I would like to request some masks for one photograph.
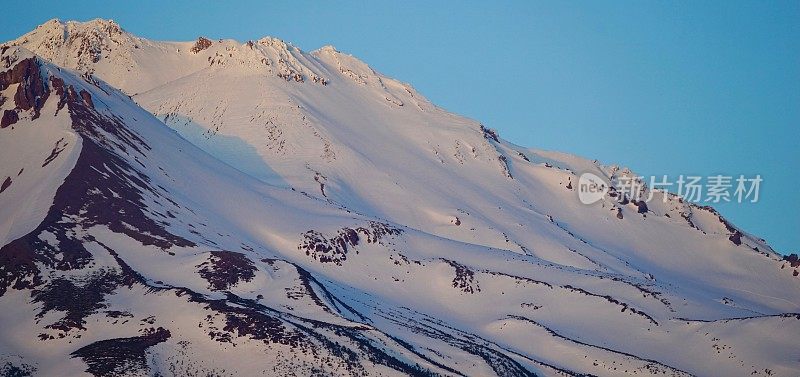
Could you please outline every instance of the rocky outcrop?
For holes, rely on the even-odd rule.
[[[196,54],[203,50],[207,49],[211,47],[213,43],[212,41],[204,37],[199,37],[194,45],[190,50],[192,52]]]
[[[646,214],[649,210],[649,209],[645,201],[638,201],[634,200],[633,203],[637,208],[637,213],[642,214]]]
[[[796,253],[792,253],[792,254],[784,256],[783,255],[783,260],[789,262],[790,267],[796,267],[800,266],[800,259]]]
[[[741,245],[742,243],[742,239],[741,241],[742,235],[742,234],[739,230],[735,230],[734,233],[729,236],[729,240],[736,245]]]
[[[15,109],[26,110],[33,110],[32,120],[38,118],[40,109],[46,101],[49,94],[48,88],[43,79],[37,59],[30,57],[22,60],[16,63],[10,70],[0,73],[0,91],[4,90],[14,84],[19,84],[14,96]],[[2,123],[6,126],[17,121],[10,122],[13,116],[19,118],[15,115],[8,115],[4,112]]]
[[[446,259],[442,260],[455,269],[455,275],[452,281],[452,286],[466,293],[473,294],[481,291],[480,287],[475,278],[475,273],[469,268],[454,261]]]
[[[381,222],[370,221],[368,225],[355,228],[342,228],[334,236],[328,236],[318,231],[310,230],[303,234],[303,239],[297,249],[305,252],[305,254],[322,263],[333,263],[340,266],[347,258],[347,254],[351,250],[358,254],[356,247],[360,242],[365,241],[368,243],[381,243],[386,236],[399,235],[403,231]]]
[[[2,117],[0,121],[0,128],[5,128],[16,123],[19,119],[19,117],[16,111],[14,110],[4,110]]]
[[[83,347],[72,353],[73,357],[81,358],[88,366],[87,372],[95,376],[121,376],[146,371],[147,367],[146,353],[148,348],[168,340],[171,336],[170,331],[160,327],[147,329],[143,335],[134,337],[109,339],[98,341]]]
[[[51,324],[46,325],[45,328],[59,331],[57,337],[64,337],[71,329],[78,329],[85,330],[86,317],[106,307],[104,302],[105,296],[112,293],[116,288],[122,284],[122,277],[115,271],[102,270],[74,280],[62,277],[54,279],[42,288],[33,291],[33,301],[42,305],[36,317],[41,320],[49,312],[64,313],[62,318]],[[54,335],[40,334],[40,339],[53,339]]]
[[[208,260],[198,265],[198,273],[207,281],[213,290],[222,291],[226,290],[242,281],[249,282],[255,277],[256,268],[251,260],[241,253],[228,251],[211,251]]]
[[[499,137],[498,133],[494,130],[490,128],[488,128],[481,124],[480,129],[485,139],[489,140],[493,140],[495,142],[499,142]]]

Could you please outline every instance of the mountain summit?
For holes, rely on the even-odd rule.
[[[436,107],[412,88],[329,46],[307,53],[274,37],[244,42],[205,38],[184,42],[157,42],[134,36],[112,21],[66,22],[54,20],[0,47],[0,246],[0,317],[7,326],[0,327],[0,375],[446,375],[450,376],[663,375],[795,376],[800,372],[800,288],[796,262],[783,260],[761,239],[738,228],[715,211],[657,191],[651,203],[636,202],[612,191],[590,206],[579,202],[575,186],[584,171],[608,179],[634,175],[627,169],[569,155],[516,146],[482,124]]]

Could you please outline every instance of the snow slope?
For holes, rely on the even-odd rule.
[[[529,149],[508,143],[481,123],[441,110],[408,85],[377,73],[364,63],[329,46],[309,54],[272,37],[244,43],[233,41],[156,42],[133,36],[111,21],[69,22],[51,21],[2,47],[0,86],[5,127],[0,130],[0,178],[12,181],[0,194],[0,318],[19,325],[0,328],[0,357],[8,368],[46,375],[138,373],[145,375],[265,374],[384,375],[798,375],[800,278],[765,242],[735,227],[711,209],[657,193],[646,209],[612,194],[589,206],[579,203],[575,189],[578,174],[587,170],[610,178],[632,172],[565,154]]]

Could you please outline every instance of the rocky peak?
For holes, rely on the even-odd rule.
[[[52,19],[19,38],[6,44],[10,46],[22,46],[43,57],[57,64],[75,68],[84,71],[92,72],[92,65],[99,62],[104,56],[108,56],[115,52],[122,55],[128,55],[131,48],[138,48],[136,38],[126,32],[113,20],[96,19],[84,22],[71,21],[63,22],[57,19]]]
[[[331,45],[326,45],[311,53],[325,53],[336,54],[340,53],[336,48],[335,46]]]
[[[66,22],[67,29],[70,31],[75,30],[80,32],[84,32],[88,30],[92,30],[97,32],[100,34],[104,34],[110,36],[123,34],[124,30],[115,21],[103,19],[94,19],[86,22],[72,21]]]
[[[257,40],[257,44],[268,47],[271,47],[278,50],[289,51],[291,46],[284,41],[278,38],[267,36]]]
[[[113,20],[96,19],[84,22],[74,21],[70,21],[64,22],[58,19],[52,19],[38,26],[32,31],[13,41],[6,43],[10,45],[19,45],[27,43],[42,42],[45,40],[52,40],[56,46],[65,43],[69,43],[82,38],[86,38],[98,40],[119,40],[126,32]]]

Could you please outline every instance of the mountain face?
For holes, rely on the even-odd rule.
[[[590,172],[608,179],[634,173],[566,154],[524,148],[505,141],[484,125],[436,107],[412,88],[329,46],[308,54],[273,37],[247,42],[201,38],[191,42],[154,42],[129,34],[112,21],[66,22],[52,20],[0,48],[0,181],[0,375],[446,375],[450,376],[659,375],[796,376],[800,371],[800,283],[796,263],[784,261],[762,240],[736,227],[713,210],[658,192],[644,207],[612,192],[593,205],[580,204],[575,189],[579,173]]]

